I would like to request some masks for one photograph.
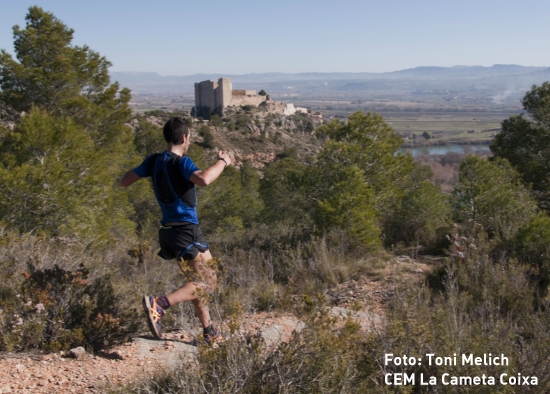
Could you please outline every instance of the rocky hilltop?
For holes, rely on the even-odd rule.
[[[303,160],[313,156],[320,150],[321,146],[315,135],[315,130],[325,122],[321,114],[298,113],[288,116],[282,114],[272,108],[277,103],[269,103],[257,108],[252,106],[236,107],[229,107],[224,110],[224,118],[215,117],[211,120],[195,120],[193,124],[194,134],[191,140],[207,150],[223,149],[230,152],[234,160],[234,166],[239,167],[245,162],[258,169],[262,168],[273,161],[287,149],[292,149]],[[171,115],[161,111],[154,111],[141,115],[137,115],[127,125],[131,127],[135,133],[142,133],[150,126],[157,128],[150,138],[156,138],[155,145],[159,149],[164,149],[160,128]],[[189,116],[185,112],[181,116]]]

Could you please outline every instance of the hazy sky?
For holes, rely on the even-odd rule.
[[[199,73],[237,74],[269,72],[386,72],[421,66],[433,66],[515,64],[530,66],[550,66],[550,0],[509,1],[469,0],[452,1],[440,0],[279,0],[211,0],[207,1],[161,0],[97,0],[91,1],[59,0],[0,0],[0,48],[13,52],[13,25],[25,26],[24,18],[29,6],[37,5],[50,12],[75,31],[73,44],[87,45],[114,63],[110,71],[154,71],[164,75],[185,75]]]

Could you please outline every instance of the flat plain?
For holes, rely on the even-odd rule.
[[[452,94],[448,92],[412,94],[408,91],[322,92],[298,91],[290,95],[284,92],[273,91],[271,99],[286,102],[291,102],[298,106],[307,108],[313,112],[322,113],[324,120],[337,119],[344,120],[351,114],[357,111],[380,113],[386,122],[404,139],[404,146],[463,144],[488,144],[499,131],[503,120],[523,112],[519,97],[510,97],[500,100],[494,100],[495,92],[491,91],[479,92],[475,95],[465,92],[461,94]],[[194,104],[194,95],[189,93],[138,93],[133,95],[131,105],[135,112],[159,110],[170,112],[189,112]],[[427,132],[429,139],[424,138]]]

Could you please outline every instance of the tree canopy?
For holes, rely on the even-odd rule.
[[[317,186],[311,194],[321,201],[329,197],[321,206],[327,212],[327,201],[340,206],[335,212],[344,207],[344,200],[357,207],[361,206],[361,219],[357,218],[356,226],[361,222],[365,228],[359,233],[381,236],[389,244],[431,238],[425,234],[448,224],[449,215],[446,200],[441,191],[434,187],[428,186],[431,170],[414,162],[412,156],[400,154],[401,139],[379,114],[359,111],[349,116],[347,122],[335,120],[317,129],[319,136],[329,137],[320,153],[316,165],[319,171],[319,177],[325,181],[328,188],[326,190]],[[428,196],[434,207],[427,216],[428,206],[421,204],[417,198]],[[354,201],[346,197],[344,191],[354,184]],[[357,185],[359,173],[365,186]],[[349,223],[355,223],[348,217],[342,224]],[[378,230],[375,232],[366,228],[374,228],[375,223]],[[343,188],[343,180],[350,184]],[[342,200],[334,200],[339,193]],[[327,215],[318,216],[324,218],[326,223]],[[335,221],[338,215],[333,212]],[[331,198],[331,191],[336,195]],[[339,184],[341,189],[334,186]]]
[[[117,83],[111,84],[108,72],[110,62],[86,46],[80,47],[71,45],[74,32],[52,14],[34,6],[29,8],[25,28],[13,27],[16,60],[3,49],[0,54],[0,102],[3,107],[21,113],[13,130],[3,131],[0,143],[1,160],[0,181],[5,187],[0,190],[0,219],[4,224],[22,231],[40,232],[51,235],[79,235],[88,242],[107,241],[116,233],[121,234],[131,229],[131,205],[128,201],[127,192],[114,187],[114,181],[128,164],[136,161],[131,128],[125,126],[132,112],[129,107],[130,93],[128,89],[120,90]]]
[[[24,29],[14,25],[14,45],[17,61],[4,50],[1,51],[0,60],[0,99],[19,111],[27,111],[34,105],[56,114],[66,109],[67,101],[81,95],[89,99],[105,90],[109,84],[108,67],[112,64],[88,47],[71,46],[74,31],[66,26],[52,14],[44,11],[38,7],[34,6],[29,8]]]
[[[123,190],[112,187],[114,176],[111,166],[112,162],[103,150],[94,147],[94,142],[82,127],[77,125],[69,118],[59,118],[34,109],[14,129],[8,133],[0,147],[1,156],[0,181],[3,185],[0,195],[0,217],[6,225],[27,232],[37,232],[57,236],[68,236],[77,235],[91,243],[105,242],[115,233],[123,229],[128,230],[132,229],[132,224],[127,218],[130,208]]]
[[[454,192],[454,218],[458,221],[474,220],[496,235],[500,241],[508,242],[516,235],[518,231],[529,223],[536,213],[536,203],[530,195],[528,188],[524,186],[517,173],[510,165],[508,161],[498,158],[492,161],[469,155],[463,161],[460,167],[459,180]]]
[[[524,182],[532,185],[533,193],[542,209],[550,212],[550,83],[546,82],[539,86],[533,86],[531,90],[527,92],[522,101],[523,106],[528,115],[523,114],[511,117],[502,122],[502,130],[495,138],[491,145],[491,150],[496,157],[506,158],[519,173]]]
[[[85,127],[97,143],[108,145],[119,142],[120,138],[127,138],[122,127],[132,113],[128,105],[130,98],[130,89],[120,89],[118,83],[110,84],[108,69],[112,64],[87,46],[80,47],[71,45],[74,32],[52,14],[43,10],[39,7],[33,6],[27,11],[25,28],[13,26],[15,59],[3,49],[0,53],[0,102],[13,110],[20,112],[28,112],[34,107],[45,110],[50,114],[58,116],[69,116],[77,123]]]

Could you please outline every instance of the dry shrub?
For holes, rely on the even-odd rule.
[[[140,268],[127,254],[128,246],[121,250],[88,250],[87,245],[80,244],[77,238],[47,238],[28,234],[22,235],[1,229],[0,234],[0,320],[0,350],[18,351],[37,349],[52,351],[67,349],[73,346],[83,345],[94,351],[123,341],[144,326],[139,305],[139,292],[143,279],[137,279]]]
[[[376,351],[376,361],[384,368],[376,375],[380,385],[384,385],[383,373],[407,372],[417,374],[416,385],[412,388],[414,392],[425,390],[419,383],[419,374],[426,376],[438,376],[438,382],[444,372],[457,376],[495,376],[497,381],[502,372],[510,375],[537,376],[539,384],[535,392],[547,392],[550,387],[550,378],[547,373],[550,363],[550,333],[547,328],[550,323],[550,315],[535,308],[536,285],[530,281],[529,269],[510,259],[495,260],[491,256],[493,244],[481,227],[472,221],[456,228],[454,239],[457,246],[437,280],[431,277],[431,283],[440,286],[401,289],[391,303],[387,328],[372,344]],[[484,354],[505,355],[511,361],[508,367],[491,366],[461,365],[460,355],[472,353],[477,357]],[[384,366],[384,357],[386,353],[424,358],[421,366]],[[467,386],[468,392],[474,393],[499,392],[532,392],[532,386],[497,386]],[[444,366],[428,365],[426,357],[427,352],[443,357],[457,355],[460,361],[455,365]],[[447,393],[450,386],[429,386],[429,393]]]
[[[277,309],[287,309],[292,302],[292,296],[306,294],[313,296],[349,279],[377,269],[383,265],[381,257],[370,254],[363,254],[360,250],[354,249],[346,242],[345,234],[340,231],[334,231],[322,237],[306,237],[296,229],[283,226],[273,226],[268,229],[263,227],[249,229],[240,239],[222,237],[218,235],[211,238],[212,249],[226,251],[220,255],[223,268],[222,278],[215,299],[221,309],[221,317],[232,315],[236,305],[247,311],[261,311]]]
[[[465,154],[453,152],[449,152],[444,155],[430,156],[420,156],[415,159],[422,164],[430,167],[433,173],[432,180],[436,185],[440,187],[443,192],[450,193],[453,191],[454,187],[458,181],[459,170],[460,164],[464,158]]]
[[[115,392],[150,393],[281,393],[349,393],[366,392],[369,383],[363,367],[366,354],[365,339],[359,332],[359,325],[348,319],[342,327],[337,327],[335,318],[330,317],[317,306],[304,318],[305,328],[299,332],[295,332],[288,342],[280,344],[273,349],[267,348],[261,339],[255,336],[244,336],[230,338],[217,347],[201,346],[195,363],[183,365],[174,372],[159,375],[147,382],[130,384],[123,388],[117,388]]]
[[[387,392],[406,393],[417,392],[448,393],[450,386],[420,386],[419,374],[440,377],[445,372],[455,376],[479,376],[483,374],[497,377],[497,386],[475,386],[453,387],[454,392],[486,393],[491,392],[533,392],[531,386],[498,386],[498,377],[502,372],[510,375],[537,376],[539,384],[534,392],[547,392],[550,388],[550,376],[546,373],[550,367],[550,333],[547,328],[550,324],[550,317],[547,308],[535,308],[536,283],[532,283],[530,268],[510,259],[493,257],[494,243],[479,225],[469,222],[455,229],[453,240],[458,247],[452,250],[446,264],[440,272],[424,284],[399,288],[390,304],[385,329],[365,336],[360,334],[356,323],[350,320],[340,329],[323,311],[321,299],[307,294],[293,298],[294,310],[306,324],[305,330],[295,334],[288,343],[281,343],[274,350],[265,348],[257,338],[234,336],[217,348],[201,347],[197,362],[147,382],[126,387],[118,392],[157,393],[189,393],[208,392],[231,393],[356,393]],[[425,355],[429,352],[441,357],[473,353],[476,357],[484,354],[505,355],[509,360],[509,366],[465,365],[428,365]],[[314,255],[320,260],[313,262],[304,257],[309,254],[295,251],[296,271],[310,273],[322,266],[322,244],[317,244]],[[418,375],[414,386],[386,386],[383,374],[400,372]],[[408,366],[384,365],[384,355],[388,353],[424,358],[422,365]],[[235,310],[236,315],[243,312]]]

